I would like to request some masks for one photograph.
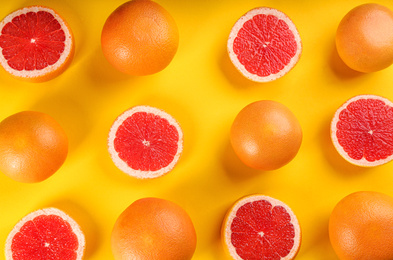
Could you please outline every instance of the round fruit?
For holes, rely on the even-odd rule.
[[[5,17],[0,23],[0,63],[5,70],[13,76],[22,79],[34,82],[41,82],[49,80],[59,75],[68,67],[72,60],[74,53],[74,39],[70,28],[60,15],[51,8],[40,6],[30,6],[18,10]]]
[[[364,191],[353,193],[345,197],[336,205],[331,214],[329,221],[329,237],[334,250],[341,260],[350,260],[367,259],[380,260],[393,259],[393,198],[387,195],[378,192]]]
[[[116,259],[157,259],[180,260],[187,260],[191,259],[196,248],[196,233],[192,222],[186,211],[173,202],[157,198],[146,198],[137,200],[133,203],[120,215],[115,224],[112,233],[111,241],[113,254]]]
[[[44,209],[35,211],[29,214],[17,223],[8,236],[6,243],[5,250],[6,260],[60,259],[67,260],[82,260],[85,247],[85,238],[78,224],[69,216],[61,210],[54,208],[46,208]]]
[[[109,16],[105,23],[102,31],[101,40],[102,49],[105,57],[115,68],[124,73],[132,75],[147,75],[156,73],[167,67],[173,58],[178,48],[179,35],[177,26],[172,16],[160,5],[150,0],[132,0],[121,5]]]
[[[108,149],[112,159],[116,166],[121,170],[131,176],[143,179],[146,178],[154,178],[162,176],[171,171],[178,161],[183,149],[183,133],[178,123],[172,116],[161,110],[153,107],[145,106],[136,106],[126,111],[117,118],[110,129],[108,140]]]
[[[289,260],[295,258],[300,248],[301,240],[301,230],[297,218],[290,208],[282,202],[276,199],[266,196],[257,194],[244,197],[234,203],[234,204],[227,213],[223,222],[221,235],[225,251],[235,260],[266,259]]]
[[[384,6],[372,3],[360,5],[356,7],[346,14],[339,25],[336,34],[336,45],[338,53],[342,60],[351,68],[357,71],[364,72],[372,72],[384,69],[393,63],[393,11]]]
[[[53,118],[46,114],[39,112],[29,111],[25,111],[12,115],[0,122],[0,171],[16,181],[29,183],[42,181],[48,178],[56,172],[64,162],[67,156],[68,150],[68,139],[63,129]]]
[[[253,81],[260,82],[268,82],[280,78],[289,72],[297,63],[300,57],[302,50],[302,44],[300,36],[294,24],[287,15],[276,9],[265,7],[261,7],[253,9],[245,14],[236,22],[231,31],[228,40],[227,47],[230,59],[236,68],[247,78]]]
[[[267,100],[262,100],[250,104],[243,108],[236,117],[232,125],[230,135],[230,141],[235,152],[241,160],[250,167],[262,170],[272,170],[280,168],[292,160],[297,153],[300,147],[302,139],[302,131],[299,122],[291,111],[285,106],[278,102]]]
[[[331,123],[331,138],[336,149],[343,158],[354,165],[371,167],[387,163],[393,159],[393,103],[387,99],[376,95],[359,95],[350,99],[341,106],[336,112]]]

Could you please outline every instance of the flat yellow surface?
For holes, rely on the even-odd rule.
[[[66,211],[81,224],[87,239],[86,259],[93,260],[113,259],[110,246],[111,229],[118,216],[129,204],[140,198],[153,196],[168,199],[182,206],[190,215],[197,231],[198,243],[193,260],[225,259],[220,239],[220,227],[226,210],[240,197],[254,193],[259,193],[275,197],[289,205],[298,217],[303,233],[302,245],[297,260],[337,260],[328,238],[328,218],[335,204],[347,194],[361,190],[379,191],[393,196],[393,163],[373,168],[362,168],[350,165],[337,154],[330,140],[330,121],[336,109],[350,97],[360,94],[377,94],[393,99],[393,67],[371,74],[359,74],[348,69],[338,57],[334,44],[335,31],[342,17],[352,8],[367,1],[354,0],[300,1],[212,0],[156,0],[172,14],[179,27],[180,43],[176,56],[166,69],[154,75],[142,77],[127,76],[113,69],[103,56],[100,44],[101,29],[108,16],[123,0],[61,0],[14,0],[1,2],[0,18],[16,9],[33,4],[41,4],[54,8],[68,21],[76,38],[76,53],[71,66],[56,79],[40,84],[21,82],[0,70],[0,119],[24,110],[35,110],[50,114],[63,126],[69,136],[70,150],[66,162],[52,177],[38,184],[17,183],[0,173],[0,242],[2,249],[8,234],[18,220],[30,212],[45,207],[53,206]],[[106,144],[108,131],[115,117],[133,105],[149,105],[163,109],[174,116],[182,126],[185,136],[184,151],[179,163],[172,172],[162,178],[142,181],[131,178],[116,168],[109,157]],[[277,8],[287,14],[297,26],[303,42],[303,52],[299,62],[290,73],[275,82],[258,84],[242,78],[230,62],[226,50],[227,37],[235,21],[248,10],[262,5]],[[267,172],[253,170],[243,165],[236,157],[229,143],[229,130],[234,118],[243,107],[252,102],[265,99],[275,100],[288,106],[300,121],[303,131],[303,142],[296,158],[279,170]],[[376,1],[393,9],[391,0]]]

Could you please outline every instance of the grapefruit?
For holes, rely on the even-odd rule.
[[[236,68],[247,78],[256,82],[266,82],[278,79],[288,73],[297,63],[301,55],[302,49],[302,44],[300,36],[295,25],[287,15],[280,11],[272,8],[264,7],[260,7],[251,10],[242,16],[234,25],[230,33],[227,44],[227,48],[230,59]]]
[[[144,198],[136,201],[129,206],[118,218],[113,228],[111,239],[112,251],[115,259],[167,260],[190,260],[192,257],[196,248],[196,233],[191,219],[185,210],[178,205],[170,201],[157,198]]]
[[[289,207],[281,201],[265,195],[256,194],[241,198],[229,209],[224,219],[222,227],[221,235],[225,251],[235,260],[270,259],[281,260],[289,260],[295,258],[300,248],[301,240],[301,228],[295,215]]]
[[[336,45],[338,53],[342,60],[351,68],[357,71],[368,73],[377,71],[389,67],[393,62],[393,11],[386,7],[375,3],[368,3],[356,7],[347,13],[341,21],[337,29],[336,36]]]
[[[53,175],[59,169],[66,159],[68,151],[68,139],[65,132],[58,122],[50,116],[44,113],[33,111],[23,111],[10,116],[0,122],[0,171],[16,181],[31,183],[43,181]]]
[[[345,197],[336,205],[331,213],[329,221],[329,237],[334,250],[340,260],[354,260],[365,259],[382,260],[393,259],[393,236],[391,235],[393,231],[393,198],[385,194],[371,191],[360,191],[351,194]]]
[[[50,260],[60,259],[65,260],[79,260],[83,258],[85,246],[85,238],[78,224],[69,216],[61,210],[54,208],[47,208],[35,211],[22,218],[15,226],[7,237],[5,249],[6,260],[39,260],[43,259]]]
[[[74,39],[70,28],[64,19],[54,10],[50,8],[41,6],[30,6],[15,11],[4,18],[0,23],[0,64],[6,71],[17,78],[35,82],[41,82],[49,80],[59,75],[68,67],[72,60],[74,52]]]
[[[178,123],[172,116],[160,109],[148,106],[135,106],[118,116],[110,130],[108,140],[108,149],[112,159],[116,166],[121,170],[131,176],[142,179],[149,178],[156,178],[164,175],[173,169],[180,157],[183,147],[183,132]]]
[[[179,38],[179,32],[175,21],[168,11],[158,4],[149,0],[133,0],[124,3],[111,13],[104,25],[101,36],[101,44],[103,53],[110,64],[120,71],[124,73],[137,76],[154,74],[166,68],[172,60],[178,48]]]
[[[349,162],[355,165],[369,167],[385,164],[393,159],[393,104],[389,99],[374,95],[359,95],[350,99],[341,106],[335,113],[331,123],[331,138],[335,148],[342,157]]]
[[[252,168],[263,170],[275,170],[289,163],[296,155],[300,147],[302,139],[302,130],[299,122],[293,113],[285,106],[279,102],[268,100],[260,100],[252,103],[243,108],[236,117],[232,125],[230,132],[230,141],[235,152],[243,163]]]

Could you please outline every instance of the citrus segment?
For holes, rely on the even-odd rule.
[[[14,228],[9,235],[6,242],[6,260],[23,260],[54,259],[73,260],[82,259],[85,245],[85,241],[84,236],[77,223],[65,213],[55,208],[45,208],[31,213],[22,219]]]
[[[53,10],[49,8],[40,6],[33,6],[20,9],[8,15],[0,24],[0,48],[1,52],[0,59],[0,63],[6,71],[17,77],[33,81],[46,81],[58,75],[65,70],[71,61],[73,55],[74,49],[73,37],[70,29],[64,20]]]
[[[233,259],[245,260],[256,259],[294,259],[300,247],[301,239],[301,232],[299,224],[296,217],[290,208],[282,202],[273,198],[262,195],[252,195],[243,198],[237,201],[228,212],[223,223],[222,236],[224,247]]]
[[[170,171],[176,164],[181,154],[183,142],[183,136],[181,128],[174,118],[165,112],[156,108],[145,106],[136,106],[125,112],[117,118],[112,127],[109,134],[108,143],[109,151],[116,166],[125,172],[132,176],[140,178],[153,178],[161,176]]]
[[[363,166],[377,166],[388,162],[393,159],[393,103],[387,99],[379,96],[371,95],[360,95],[350,99],[337,110],[332,121],[331,128],[331,135],[334,145],[339,153],[348,161],[356,165]]]
[[[272,8],[261,7],[252,10],[241,17],[235,24],[232,29],[229,37],[227,46],[229,55],[232,62],[235,66],[243,75],[251,80],[258,82],[265,82],[274,80],[284,75],[295,66],[299,59],[302,49],[301,40],[298,32],[292,21],[282,12]]]

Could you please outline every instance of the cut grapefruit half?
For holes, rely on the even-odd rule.
[[[183,133],[179,124],[172,116],[160,109],[148,106],[136,106],[122,113],[114,122],[110,130],[108,140],[108,149],[113,161],[118,168],[129,175],[140,179],[155,178],[162,176],[172,170],[179,160],[183,147]]]
[[[251,10],[242,16],[234,25],[230,33],[227,44],[227,48],[230,59],[236,68],[247,78],[256,82],[268,82],[280,78],[289,72],[297,63],[301,55],[302,49],[302,44],[300,36],[296,27],[289,17],[281,11],[272,8],[264,7],[260,7]]]
[[[223,222],[221,235],[225,251],[235,260],[267,259],[284,260],[294,259],[299,251],[301,242],[301,228],[295,215],[289,207],[281,201],[265,195],[256,194],[242,198],[236,202],[234,204],[227,213]]]
[[[74,39],[70,28],[57,12],[50,8],[41,6],[30,6],[15,11],[4,18],[0,23],[0,63],[5,70],[13,76],[25,80],[35,82],[41,82],[49,80],[61,74],[70,64],[74,53]]]
[[[15,226],[7,237],[5,249],[6,260],[34,260],[43,259],[50,260],[54,259],[71,260],[78,260],[83,258],[85,246],[85,238],[78,224],[69,216],[61,210],[54,208],[47,208],[35,211],[22,218]]]
[[[334,146],[338,152],[344,159],[353,164],[359,166],[370,167],[385,164],[393,159],[393,103],[389,100],[383,97],[374,95],[359,95],[350,99],[341,106],[336,112],[331,123],[331,136]]]

